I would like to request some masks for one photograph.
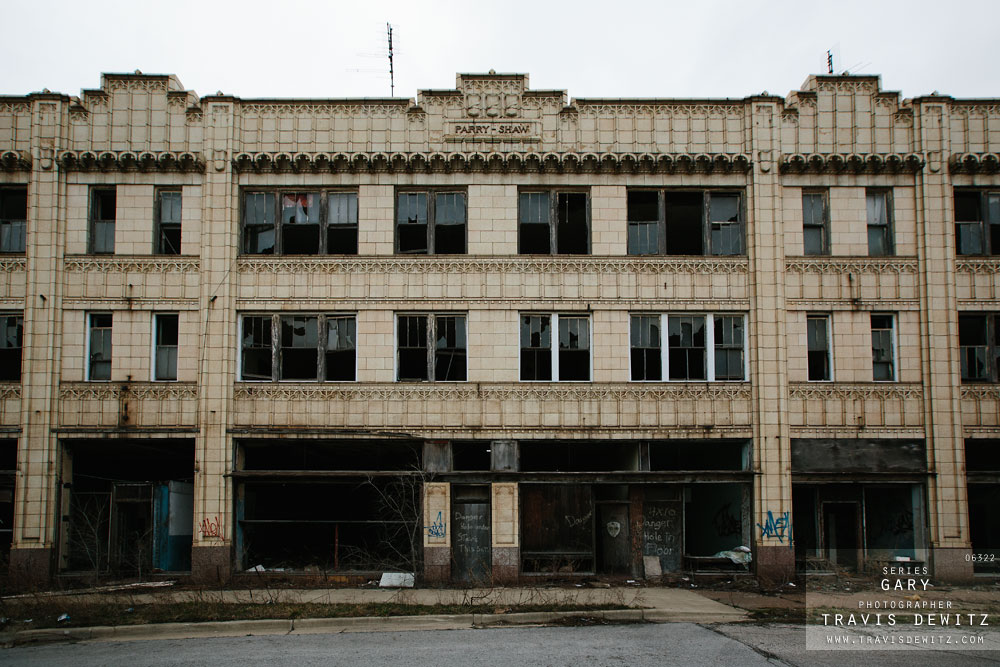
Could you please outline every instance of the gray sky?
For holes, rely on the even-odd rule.
[[[742,97],[766,90],[782,96],[799,87],[808,74],[826,72],[826,50],[835,49],[835,70],[881,75],[883,88],[911,97],[936,91],[958,97],[1000,97],[998,56],[1000,4],[997,0],[901,1],[811,0],[765,2],[722,0],[691,0],[683,2],[505,0],[500,2],[396,0],[263,1],[259,0],[0,0],[3,54],[0,60],[0,94],[24,94],[44,88],[73,95],[99,85],[101,72],[175,73],[187,88],[203,95],[221,91],[243,97],[388,97],[385,22],[394,24],[396,97],[414,97],[419,88],[454,88],[456,72],[528,72],[532,89],[564,89],[573,97]]]

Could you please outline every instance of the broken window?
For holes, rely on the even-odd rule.
[[[243,227],[243,251],[248,254],[312,255],[327,254],[357,254],[358,217],[356,193],[341,191],[281,191],[277,192],[248,192],[244,194]]]
[[[88,318],[88,381],[106,381],[111,379],[112,355],[112,325],[113,317],[111,313],[89,313]]]
[[[974,190],[955,190],[954,197],[957,255],[1000,255],[1000,192],[989,192]]]
[[[590,254],[589,194],[585,192],[540,191],[536,192],[521,192],[519,198],[519,217],[518,254]]]
[[[464,192],[448,192],[431,190],[415,192],[407,191],[397,193],[397,252],[407,254],[466,254],[466,196]]]
[[[636,314],[631,317],[631,377],[633,381],[662,381],[665,375],[670,381],[744,381],[746,376],[745,350],[746,346],[745,315],[740,314]],[[665,350],[661,332],[667,331]]]
[[[964,313],[959,315],[959,341],[961,357],[961,376],[963,381],[972,382],[1000,382],[1000,328],[997,314],[980,314]]]
[[[830,340],[830,317],[826,315],[807,315],[807,322],[808,381],[828,381],[832,380],[831,367]]]
[[[182,193],[178,190],[158,190],[156,194],[156,247],[155,251],[157,254],[176,255],[181,254],[181,227]]]
[[[90,252],[94,254],[109,254],[114,253],[115,245],[116,200],[116,188],[93,188],[91,192],[90,213]]]
[[[630,190],[627,197],[628,237],[628,254],[633,255],[665,254],[670,255],[715,255],[719,256],[744,254],[744,235],[741,197],[739,193],[707,191],[647,190]]]
[[[21,377],[23,338],[23,316],[18,314],[0,314],[0,382],[21,382]]]
[[[467,380],[466,361],[467,352],[466,319],[464,315],[430,314],[409,314],[397,316],[397,381],[463,381]]]
[[[27,187],[14,187],[12,188],[0,188],[0,253],[25,253],[26,224],[27,218]]]
[[[520,377],[522,381],[589,381],[591,376],[589,317],[573,315],[522,314],[520,329],[521,359]],[[559,333],[554,338],[551,333],[553,329]]]
[[[244,381],[272,380],[289,381],[354,381],[356,373],[356,321],[354,315],[316,314],[257,314],[241,316],[241,365],[240,378]]]
[[[894,316],[890,314],[872,314],[870,319],[871,326],[873,381],[895,381],[895,355]]]
[[[894,255],[893,231],[891,221],[892,199],[890,190],[873,190],[869,189],[866,194],[868,253],[871,257]]]
[[[154,315],[155,340],[154,380],[177,380],[177,369],[179,314],[173,314],[158,314]]]
[[[803,251],[805,255],[830,255],[829,238],[829,224],[828,191],[822,191],[803,191],[802,195],[803,211],[803,236],[804,246]]]

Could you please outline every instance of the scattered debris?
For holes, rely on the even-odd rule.
[[[67,613],[63,613],[57,618],[57,622],[62,622],[69,621],[71,616]]]
[[[414,588],[414,573],[387,572],[382,574],[379,586],[382,588]]]
[[[261,565],[259,564],[247,570],[249,572],[265,572],[265,568]]]

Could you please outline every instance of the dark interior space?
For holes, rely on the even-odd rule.
[[[588,472],[635,471],[639,469],[638,442],[598,442],[590,441],[568,442],[543,442],[521,441],[520,446],[520,464],[522,472]]]
[[[747,470],[749,465],[748,456],[749,443],[745,441],[721,440],[693,441],[687,440],[649,442],[650,471],[700,471],[704,470],[727,471],[740,471]]]
[[[675,192],[667,191],[665,195],[666,217],[666,255],[704,255],[703,220],[703,192]]]
[[[248,471],[289,471],[293,470],[312,471],[415,471],[420,469],[422,444],[411,441],[382,441],[374,440],[352,441],[297,440],[269,440],[260,439],[240,442],[243,458],[241,469]]]

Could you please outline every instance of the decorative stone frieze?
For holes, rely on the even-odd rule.
[[[160,171],[204,172],[205,162],[200,153],[160,151],[153,152],[111,151],[62,151],[58,156],[58,163],[63,170],[70,171],[138,171],[143,172]]]
[[[918,171],[925,165],[925,159],[921,154],[915,153],[901,154],[897,153],[881,154],[845,154],[841,153],[823,154],[816,153],[808,154],[782,154],[780,170],[784,173],[913,173]]]

